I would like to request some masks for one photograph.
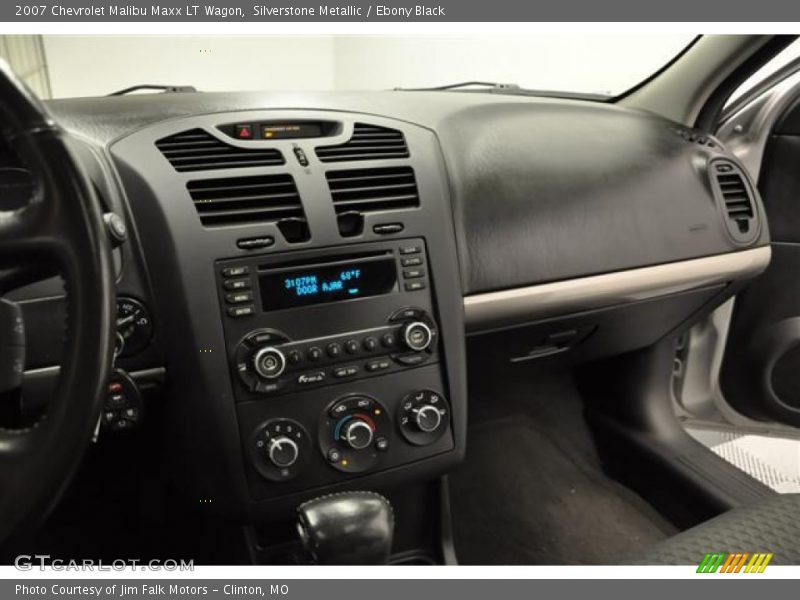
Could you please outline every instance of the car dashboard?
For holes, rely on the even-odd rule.
[[[107,212],[117,213],[127,225],[129,240],[114,250],[118,281],[119,376],[110,385],[100,435],[123,435],[149,417],[148,401],[162,403],[171,467],[187,497],[213,512],[256,523],[281,518],[306,498],[345,489],[395,488],[443,475],[464,459],[467,442],[467,353],[473,347],[493,348],[492,358],[477,367],[491,374],[493,360],[520,364],[549,357],[576,363],[642,348],[687,327],[730,297],[770,262],[769,238],[760,198],[743,166],[714,137],[649,114],[599,102],[475,93],[399,91],[356,94],[190,93],[51,101],[52,116],[73,136],[73,146]],[[35,408],[56,373],[61,299],[58,281],[18,291],[29,327],[26,401]]]

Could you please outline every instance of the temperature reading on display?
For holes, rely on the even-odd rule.
[[[259,281],[264,310],[270,310],[385,294],[395,291],[397,286],[397,275],[394,259],[382,259],[342,265],[334,265],[297,269],[288,272],[268,273],[260,276]]]

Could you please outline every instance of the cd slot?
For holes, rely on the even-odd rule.
[[[312,268],[334,266],[356,262],[365,261],[372,261],[390,258],[394,256],[394,252],[390,250],[385,250],[366,253],[350,254],[341,254],[331,258],[312,260],[300,260],[286,261],[278,263],[262,264],[257,267],[258,274],[267,273],[277,273],[282,271],[291,270],[298,268]]]

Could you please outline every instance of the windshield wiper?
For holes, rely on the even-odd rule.
[[[475,81],[464,82],[432,87],[409,88],[395,87],[393,91],[417,92],[440,91],[458,91],[466,93],[493,93],[503,95],[514,95],[536,97],[558,98],[607,102],[611,101],[614,97],[604,94],[529,89],[520,87],[517,83],[499,83]]]
[[[501,83],[477,81],[467,81],[439,86],[429,87],[409,88],[395,87],[394,91],[436,91],[453,90],[472,87],[477,87],[486,88],[490,90],[521,90],[520,85],[513,83]]]
[[[196,88],[192,86],[164,85],[140,84],[110,93],[108,96],[122,96],[134,92],[144,90],[153,90],[160,91],[164,93],[178,93],[197,92]]]

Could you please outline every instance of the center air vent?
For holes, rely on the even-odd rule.
[[[278,150],[271,148],[242,148],[225,143],[202,129],[193,129],[157,141],[156,146],[177,171],[181,172],[263,166],[283,165],[285,161],[282,155]]]
[[[418,208],[420,203],[414,172],[411,167],[382,168],[328,171],[326,175],[340,231],[343,236],[351,236],[360,234],[363,228],[363,213]]]
[[[267,222],[276,223],[288,242],[296,242],[308,240],[308,230],[302,203],[292,176],[287,174],[197,180],[189,182],[187,188],[203,225],[208,227]]]
[[[382,127],[356,123],[351,138],[343,144],[331,146],[316,147],[316,154],[320,161],[325,163],[334,162],[385,159],[409,158],[409,151],[404,136],[400,131]]]
[[[758,234],[759,226],[752,190],[746,176],[737,165],[729,161],[719,160],[713,162],[711,167],[712,183],[714,190],[725,216],[727,228],[730,234],[737,242],[746,243],[753,241]]]

